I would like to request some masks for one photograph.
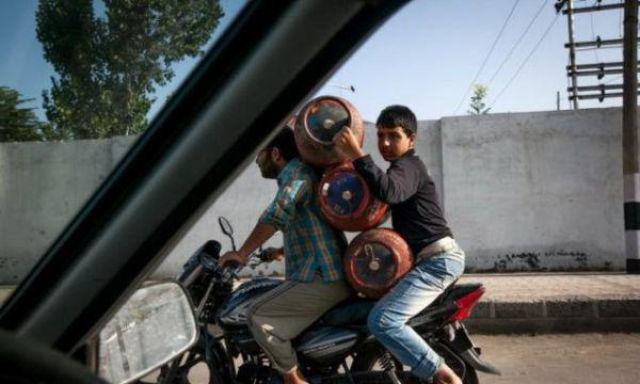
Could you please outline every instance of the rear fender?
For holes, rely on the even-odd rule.
[[[457,323],[453,326],[455,330],[453,334],[453,338],[441,339],[439,341],[446,346],[459,355],[465,362],[478,371],[497,375],[501,375],[501,371],[489,363],[481,359],[479,349],[476,349],[466,329],[462,323]]]

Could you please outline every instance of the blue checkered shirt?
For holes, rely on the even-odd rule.
[[[282,169],[277,178],[279,188],[275,198],[260,217],[259,221],[270,224],[283,232],[286,273],[286,278],[297,281],[308,282],[313,281],[319,271],[326,282],[341,280],[344,276],[342,257],[346,244],[346,240],[342,232],[332,228],[323,218],[318,204],[316,190],[317,176],[314,170],[295,157]]]

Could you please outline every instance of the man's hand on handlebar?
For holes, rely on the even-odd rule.
[[[235,251],[230,251],[222,255],[219,261],[220,265],[223,269],[231,267],[231,268],[235,268],[246,265],[247,260],[239,252]]]

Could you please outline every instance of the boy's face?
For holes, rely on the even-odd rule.
[[[383,158],[387,161],[391,161],[397,159],[403,155],[409,150],[414,148],[415,142],[415,133],[408,136],[403,128],[399,126],[393,128],[381,127],[377,127],[378,145],[379,150]]]

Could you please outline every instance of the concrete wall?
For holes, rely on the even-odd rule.
[[[553,112],[454,117],[420,123],[417,148],[437,185],[446,215],[457,238],[468,254],[468,270],[623,269],[625,260],[622,200],[620,109],[598,109],[575,112]],[[23,277],[101,181],[105,178],[135,138],[129,137],[66,143],[46,143],[0,144],[0,283],[13,283]],[[275,181],[262,179],[256,166],[252,162],[183,238],[157,272],[160,276],[174,276],[188,256],[209,238],[221,239],[224,249],[230,249],[230,242],[220,233],[217,218],[225,215],[234,225],[237,244],[246,238],[262,210],[272,199],[276,189]],[[383,163],[377,153],[374,127],[368,124],[365,148],[379,164]],[[279,262],[250,271],[256,274],[273,274],[283,270]],[[278,245],[282,238],[276,237],[270,245]]]
[[[133,141],[135,137],[121,137],[108,140],[86,140],[64,143],[0,143],[0,284],[17,282],[30,270],[38,258],[72,218],[73,214],[78,210],[94,190],[105,178]]]
[[[621,145],[621,114],[619,109],[590,110],[540,113],[503,114],[475,117],[442,118],[442,135],[445,208],[453,230],[470,257],[468,263],[473,269],[617,269],[624,268],[624,235]]]

